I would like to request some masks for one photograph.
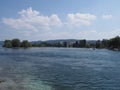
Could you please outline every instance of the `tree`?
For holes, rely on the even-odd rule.
[[[115,49],[113,48],[117,48],[120,49],[120,37],[118,36],[116,36],[116,37],[109,40],[109,47]]]
[[[86,40],[84,39],[82,40],[80,40],[79,43],[79,47],[85,47],[86,45]]]
[[[12,47],[20,47],[20,40],[18,39],[13,39],[12,42]]]
[[[24,48],[31,47],[31,45],[27,40],[23,40],[21,44],[21,47],[26,47]]]
[[[105,39],[104,38],[101,42],[102,46],[102,48],[108,48],[109,46],[109,40]]]
[[[12,43],[11,40],[5,40],[4,43],[3,47],[10,48],[12,47]]]
[[[97,41],[96,42],[96,48],[101,48],[101,41],[99,40]]]

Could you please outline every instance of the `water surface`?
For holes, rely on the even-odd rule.
[[[39,48],[19,49],[12,49],[0,48],[0,80],[5,80],[5,82],[0,83],[0,90],[120,90],[120,52],[118,51],[112,51],[104,49],[98,50],[87,49],[75,48]]]

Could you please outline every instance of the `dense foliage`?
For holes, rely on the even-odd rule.
[[[3,47],[9,48],[20,47],[25,47],[23,48],[31,47],[31,45],[27,40],[23,40],[21,43],[19,39],[14,39],[12,40],[5,40],[4,43]]]
[[[24,48],[31,47],[31,45],[27,40],[23,40],[21,43],[21,47],[26,47]]]
[[[3,47],[10,48],[12,47],[12,41],[10,40],[5,40],[4,43]]]

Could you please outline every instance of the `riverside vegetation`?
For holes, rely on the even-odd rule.
[[[4,43],[3,47],[9,48],[13,48],[22,47],[27,48],[33,46],[27,41],[29,40],[23,40],[22,42],[18,39],[15,39],[11,40],[5,40]]]
[[[110,39],[108,39],[98,40],[93,43],[90,43],[85,40],[86,39],[80,40],[78,40],[74,42],[68,43],[64,41],[65,42],[59,42],[52,44],[45,42],[44,42],[37,44],[29,42],[27,41],[29,40],[23,40],[22,42],[18,39],[9,40],[5,40],[4,43],[3,47],[9,48],[20,47],[28,48],[29,47],[69,47],[84,48],[105,48],[115,50],[120,50],[120,37],[118,36],[115,37]]]

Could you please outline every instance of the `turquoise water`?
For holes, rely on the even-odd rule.
[[[0,90],[120,90],[120,52],[118,51],[112,51],[104,49],[98,50],[87,49],[73,48],[39,48],[19,49],[10,49],[0,48],[0,80],[5,80],[5,82],[0,83]]]

